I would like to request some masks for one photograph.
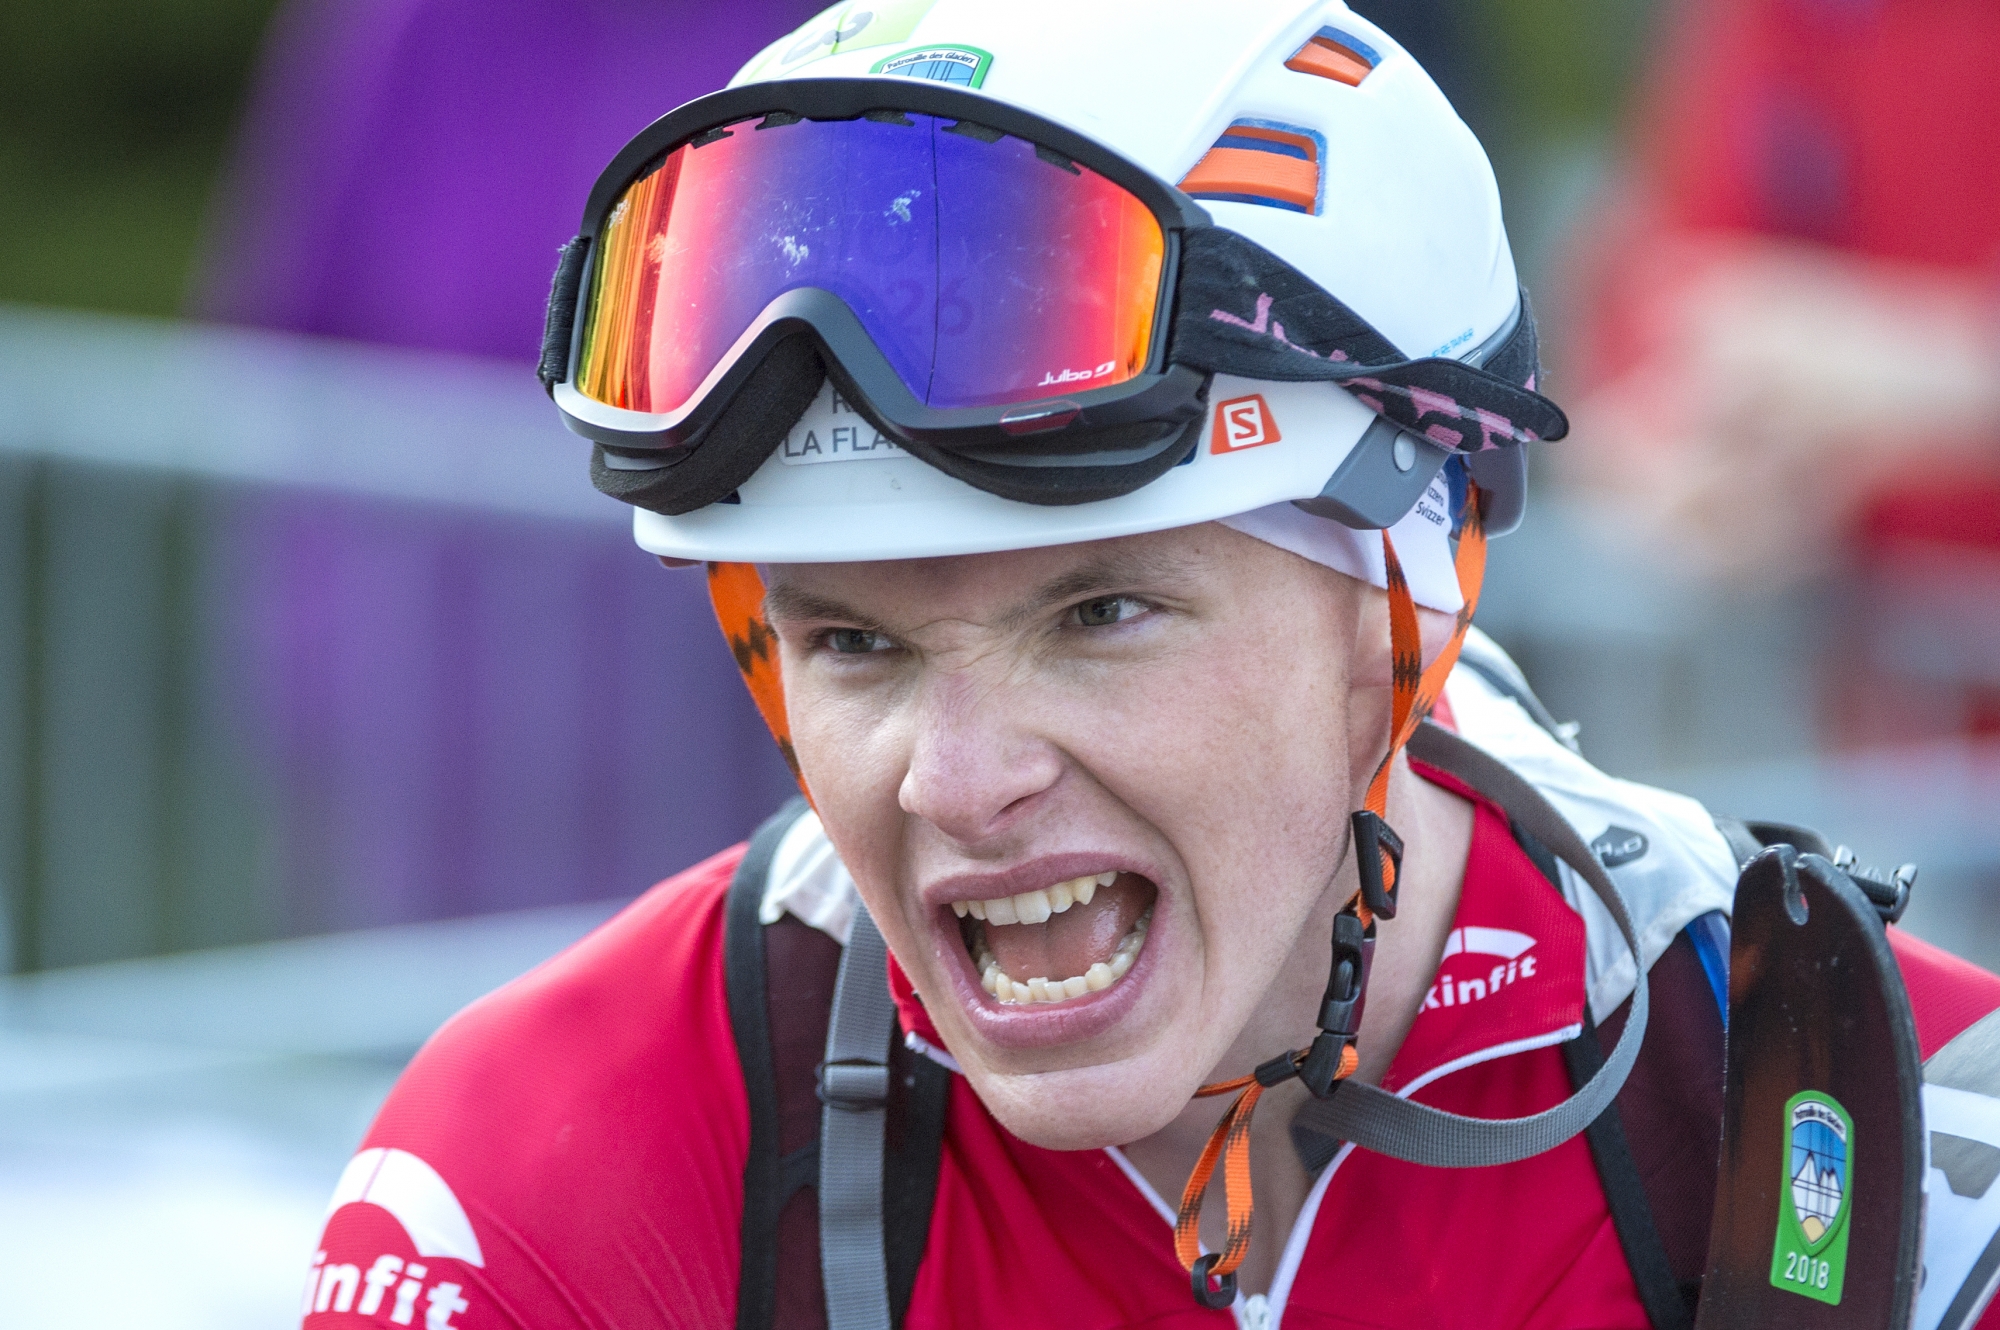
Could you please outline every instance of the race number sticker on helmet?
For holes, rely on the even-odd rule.
[[[1260,393],[1220,402],[1217,406],[1211,445],[1212,453],[1223,454],[1281,441],[1282,436],[1270,408]]]
[[[1836,1306],[1842,1295],[1850,1213],[1850,1160],[1854,1146],[1852,1119],[1833,1097],[1817,1091],[1802,1091],[1786,1103],[1786,1162],[1770,1278],[1774,1286]]]
[[[935,46],[912,49],[883,59],[871,67],[871,73],[926,79],[975,89],[982,86],[993,58],[991,53],[975,47],[953,46]]]

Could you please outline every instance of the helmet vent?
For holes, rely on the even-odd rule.
[[[1332,27],[1323,27],[1286,62],[1286,69],[1325,78],[1351,86],[1358,86],[1380,61],[1380,56],[1370,45]]]
[[[1321,211],[1324,140],[1316,131],[1264,121],[1242,120],[1234,122],[1181,181],[1180,188],[1196,199],[1249,203],[1316,215]]]

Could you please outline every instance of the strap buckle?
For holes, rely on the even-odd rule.
[[[1296,1073],[1315,1098],[1324,1099],[1331,1095],[1338,1085],[1335,1078],[1341,1064],[1343,1052],[1352,1039],[1323,1031],[1315,1037]]]
[[[1835,849],[1832,861],[1834,867],[1843,871],[1874,907],[1886,925],[1898,922],[1906,910],[1918,873],[1917,864],[1907,863],[1900,866],[1886,879],[1880,870],[1860,864],[1854,852],[1843,844]]]
[[[890,1083],[890,1068],[884,1063],[861,1060],[820,1063],[816,1070],[817,1096],[827,1107],[852,1112],[863,1112],[884,1109],[888,1103]]]
[[[1333,1092],[1345,1048],[1355,1040],[1364,1009],[1373,945],[1371,933],[1352,912],[1345,910],[1335,916],[1329,981],[1318,1016],[1319,1033],[1298,1065],[1297,1075],[1316,1098],[1325,1098]]]
[[[1234,1273],[1214,1277],[1214,1286],[1210,1284],[1210,1271],[1221,1258],[1217,1252],[1202,1255],[1191,1268],[1191,1280],[1194,1297],[1199,1304],[1210,1309],[1227,1309],[1234,1303],[1237,1293],[1237,1279]]]
[[[1335,916],[1331,948],[1330,976],[1316,1023],[1323,1032],[1348,1037],[1357,1034],[1368,982],[1369,940],[1366,929],[1355,914],[1345,910]]]
[[[1373,915],[1386,919],[1394,919],[1397,907],[1397,896],[1401,879],[1404,844],[1385,820],[1364,807],[1352,813],[1351,824],[1362,898]],[[1386,886],[1383,879],[1381,860],[1384,851],[1393,865],[1395,884]]]

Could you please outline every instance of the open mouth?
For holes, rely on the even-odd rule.
[[[1105,871],[1007,897],[950,902],[984,990],[1003,1005],[1053,1004],[1076,1000],[1110,988],[1124,978],[1143,948],[1157,895],[1156,885],[1136,873]]]

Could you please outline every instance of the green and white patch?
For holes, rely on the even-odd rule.
[[[872,66],[871,73],[918,78],[971,88],[981,88],[993,58],[990,53],[978,48],[966,46],[933,46],[912,49],[883,59]]]
[[[1850,1116],[1833,1097],[1817,1091],[1803,1091],[1788,1100],[1785,1110],[1787,1123],[1784,1180],[1770,1278],[1775,1286],[1834,1306],[1841,1301],[1852,1201],[1850,1185],[1854,1130]]]

